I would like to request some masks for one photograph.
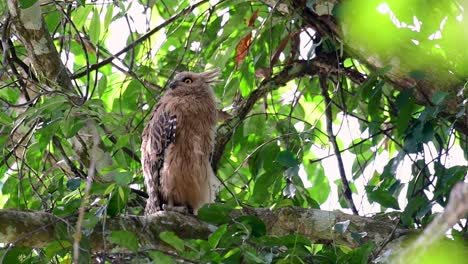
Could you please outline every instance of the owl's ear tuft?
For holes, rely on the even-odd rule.
[[[202,75],[206,82],[209,83],[219,82],[220,69],[219,68],[215,68],[215,69],[208,71],[202,73]]]

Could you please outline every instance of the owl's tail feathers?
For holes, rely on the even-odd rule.
[[[216,196],[220,188],[221,184],[221,183],[217,176],[212,172],[210,176],[209,177],[209,181],[210,189],[209,187],[210,193],[210,197],[209,202],[214,204]]]

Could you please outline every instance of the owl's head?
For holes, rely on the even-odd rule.
[[[173,81],[168,84],[171,89],[190,88],[188,89],[201,88],[207,88],[211,87],[214,83],[219,82],[219,69],[215,69],[210,71],[200,73],[188,72],[186,71],[177,73],[174,78]]]

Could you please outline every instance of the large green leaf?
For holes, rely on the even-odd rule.
[[[129,231],[123,230],[116,230],[111,232],[109,236],[107,238],[110,242],[126,248],[132,250],[130,251],[137,252],[138,250],[138,239],[135,235],[135,234]]]
[[[99,12],[96,8],[94,9],[93,10],[93,14],[89,27],[89,36],[91,41],[95,44],[99,43],[100,37],[101,28]]]
[[[161,232],[159,235],[162,241],[166,242],[168,244],[178,251],[180,252],[184,251],[184,241],[178,237],[175,233],[171,232]]]

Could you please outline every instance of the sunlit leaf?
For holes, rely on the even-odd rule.
[[[166,242],[168,244],[178,251],[180,252],[184,251],[184,241],[178,237],[175,233],[171,232],[161,232],[159,235],[162,241]]]
[[[93,9],[93,14],[89,28],[89,36],[92,43],[96,44],[99,42],[100,38],[100,34],[101,28],[99,12],[97,9]]]
[[[226,233],[227,227],[227,225],[225,224],[217,228],[215,232],[214,232],[209,236],[208,241],[209,242],[211,247],[214,248],[216,248],[222,236]]]

